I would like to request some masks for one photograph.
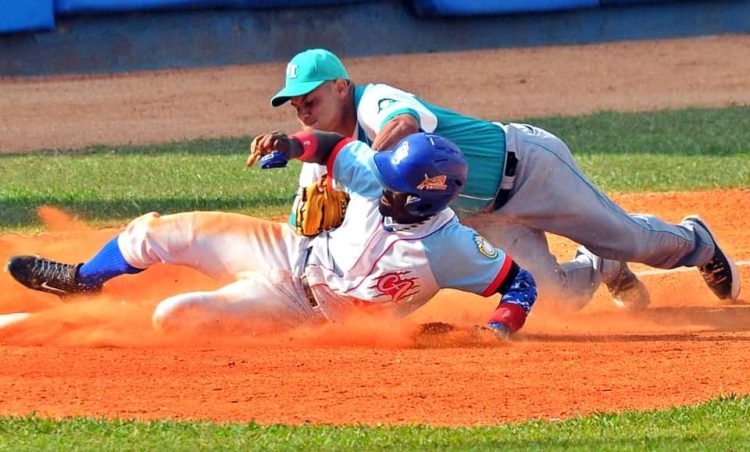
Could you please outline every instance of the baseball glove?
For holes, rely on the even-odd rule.
[[[301,190],[295,202],[294,209],[294,224],[296,233],[307,236],[314,236],[322,232],[339,226],[343,221],[347,206],[350,198],[347,193],[329,188],[325,175],[317,181]]]

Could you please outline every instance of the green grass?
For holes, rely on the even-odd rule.
[[[298,175],[298,161],[285,170],[265,171],[244,168],[248,137],[224,139],[190,141],[152,146],[121,146],[0,155],[0,174],[4,175],[0,189],[0,230],[34,228],[39,224],[34,210],[42,204],[54,205],[99,225],[118,224],[142,213],[154,210],[167,213],[189,210],[226,210],[261,216],[283,215],[288,211]],[[670,190],[683,191],[724,187],[733,188],[750,186],[750,106],[738,106],[722,109],[694,109],[627,114],[608,112],[579,117],[534,118],[525,121],[547,129],[564,139],[571,147],[585,173],[608,193]]]
[[[721,109],[692,109],[636,113],[605,112],[579,117],[536,118],[525,121],[549,130],[565,140],[573,151],[584,173],[607,192],[684,191],[718,188],[750,187],[750,106],[737,106]]]
[[[0,418],[0,450],[206,450],[210,449],[233,450],[521,450],[744,450],[750,449],[750,432],[747,422],[750,417],[750,397],[727,396],[696,406],[646,412],[626,412],[619,414],[598,414],[561,421],[535,421],[486,427],[444,428],[424,426],[323,426],[309,425],[293,426],[226,423],[157,421],[147,422],[77,418],[56,421],[35,416]]]
[[[240,139],[206,140],[145,147],[88,148],[83,150],[0,156],[0,171],[7,177],[0,190],[0,207],[4,215],[0,219],[0,228],[23,228],[37,223],[35,208],[41,205],[54,205],[96,224],[117,223],[154,209],[166,213],[193,210],[228,210],[261,216],[280,215],[288,211],[296,186],[300,163],[295,161],[286,170],[266,171],[244,168],[246,140]]]

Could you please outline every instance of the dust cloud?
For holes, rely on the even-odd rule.
[[[404,347],[483,346],[487,344],[468,332],[474,326],[484,324],[499,300],[499,296],[488,298],[447,290],[442,291],[428,304],[405,319],[359,316],[340,323],[261,336],[249,331],[232,331],[224,335],[188,333],[166,334],[152,329],[151,316],[159,301],[174,294],[197,290],[211,290],[219,287],[220,283],[187,267],[158,265],[136,275],[128,275],[109,281],[101,294],[64,300],[52,295],[29,290],[12,280],[6,271],[0,274],[0,318],[0,341],[6,344],[105,347],[189,347],[209,343],[215,346],[366,347],[400,348]],[[550,308],[555,304],[541,298],[516,340],[603,341],[634,337],[741,331],[750,329],[750,306],[742,298],[733,306],[717,301],[705,286],[697,271],[682,271],[647,275],[642,278],[652,297],[652,304],[645,311],[627,312],[614,307],[605,289],[600,289],[590,304],[580,312],[560,312]],[[117,233],[119,229],[98,229],[54,207],[42,207],[37,211],[47,230],[33,234],[0,233],[0,258],[4,263],[13,254],[36,254],[66,262],[84,262]],[[693,205],[707,206],[703,217],[726,228],[714,232],[724,239],[724,247],[738,260],[747,260],[750,251],[745,228],[730,221],[732,211],[750,211],[746,190],[726,190],[705,193],[625,195],[618,200],[625,206],[635,205],[671,218]],[[421,340],[418,335],[421,325],[430,322],[447,322],[457,328],[446,340]],[[569,255],[574,246],[559,237],[550,236],[550,246],[559,257]],[[742,266],[739,274],[746,287],[750,273]],[[704,203],[704,199],[721,199],[717,204]],[[649,267],[634,265],[636,273]]]

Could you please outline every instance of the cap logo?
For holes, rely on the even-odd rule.
[[[289,63],[287,66],[286,71],[286,77],[290,79],[296,79],[298,75],[297,73],[298,65],[297,65],[293,63]]]
[[[447,190],[447,176],[443,175],[433,176],[435,177],[429,177],[425,173],[425,178],[417,187],[418,189],[423,190]]]

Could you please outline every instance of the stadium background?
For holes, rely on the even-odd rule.
[[[315,46],[328,48],[344,57],[400,53],[417,53],[488,48],[570,44],[623,40],[668,38],[750,32],[750,2],[746,0],[701,1],[635,0],[391,0],[375,1],[353,0],[28,0],[1,0],[0,5],[0,75],[35,75],[69,73],[105,73],[138,70],[179,68],[281,61],[300,50]]]

